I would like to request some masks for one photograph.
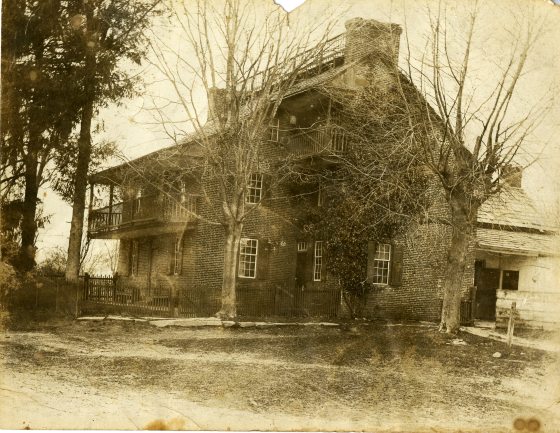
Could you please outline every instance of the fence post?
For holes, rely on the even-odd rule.
[[[70,283],[70,287],[75,286],[76,297],[75,306],[75,317],[76,319],[79,315],[80,309],[79,311],[80,295],[80,281],[78,277],[78,280],[70,282],[66,282],[66,286],[67,288]],[[85,278],[84,276],[84,280],[85,282]]]
[[[39,309],[38,308],[38,297],[39,287],[39,283],[35,282],[36,293],[35,294],[35,310]]]
[[[55,305],[55,313],[58,313],[58,305],[59,287],[59,279],[57,278],[55,278],[56,284]]]
[[[112,300],[115,304],[116,300],[116,294],[118,277],[118,272],[115,272],[113,276],[112,295]]]
[[[83,298],[86,300],[90,299],[89,298],[89,281],[90,277],[89,273],[86,272],[84,275],[84,291],[83,289],[84,294]]]
[[[512,302],[510,311],[509,316],[507,335],[507,341],[508,347],[511,347],[514,329],[515,319],[516,305],[516,301]]]

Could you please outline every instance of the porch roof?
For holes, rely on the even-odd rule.
[[[541,255],[552,256],[560,256],[560,237],[556,235],[533,233],[518,231],[503,230],[483,228],[478,228],[476,237],[477,239],[477,247],[479,250],[503,253],[515,255],[536,256]]]
[[[164,170],[179,167],[185,168],[188,167],[194,168],[199,163],[202,153],[200,146],[193,141],[195,134],[191,134],[186,139],[179,143],[147,154],[140,157],[92,174],[89,179],[92,183],[101,184],[121,184],[124,179],[131,178],[136,176],[149,175],[150,173],[161,174]]]

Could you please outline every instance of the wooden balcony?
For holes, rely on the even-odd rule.
[[[172,197],[161,194],[140,197],[90,211],[89,219],[89,235],[94,238],[123,238],[137,236],[139,231],[144,231],[148,230],[153,234],[163,233],[176,230],[178,226],[195,222],[198,209],[198,195],[185,195],[178,197]]]
[[[349,147],[348,137],[344,130],[335,126],[322,126],[317,128],[313,128],[296,134],[287,136],[284,140],[287,148],[292,154],[302,157],[317,155],[330,156],[339,156],[345,153]]]

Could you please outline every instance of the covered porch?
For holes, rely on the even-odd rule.
[[[506,327],[513,301],[516,309],[516,326],[550,329],[560,328],[560,261],[557,236],[532,232],[478,228],[477,233],[477,247],[475,253],[475,284],[477,288],[475,304],[475,320],[484,324],[492,322],[498,327]]]

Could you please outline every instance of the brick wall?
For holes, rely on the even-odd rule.
[[[363,312],[364,317],[377,319],[438,321],[440,317],[443,294],[443,283],[448,250],[451,240],[452,228],[449,223],[449,210],[442,191],[436,180],[432,180],[429,186],[430,206],[423,214],[420,222],[415,223],[405,228],[403,232],[394,239],[393,243],[403,247],[403,264],[402,285],[397,287],[385,286],[379,286],[374,290],[367,294]],[[474,245],[472,245],[466,260],[467,264],[463,278],[462,289],[463,297],[468,297],[469,289],[474,284]]]

